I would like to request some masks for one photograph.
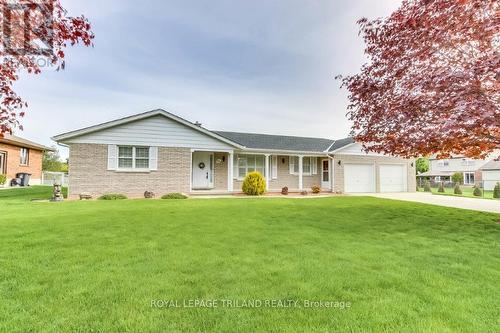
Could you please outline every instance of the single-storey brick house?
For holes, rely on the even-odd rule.
[[[0,174],[5,174],[7,178],[6,185],[8,186],[13,178],[15,178],[17,173],[26,173],[31,174],[29,185],[35,185],[40,184],[42,171],[42,159],[44,151],[53,151],[53,149],[37,143],[12,135],[5,133],[0,139]]]
[[[275,135],[212,131],[163,110],[159,109],[55,136],[53,140],[70,148],[69,165],[69,194],[74,198],[84,192],[97,196],[105,193],[116,192],[138,197],[146,191],[152,191],[158,195],[173,192],[192,194],[201,193],[225,193],[240,192],[243,179],[248,172],[256,170],[265,175],[268,191],[279,191],[286,186],[291,191],[309,190],[313,185],[319,185],[324,191],[347,192],[394,192],[415,190],[415,165],[413,160],[362,152],[361,146],[349,138],[338,140]]]

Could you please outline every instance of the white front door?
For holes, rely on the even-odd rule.
[[[214,155],[209,152],[194,152],[192,159],[192,189],[209,189],[213,188],[213,181],[214,173],[213,175]]]
[[[370,164],[344,164],[344,175],[345,193],[366,193],[375,192],[375,180],[374,165]]]
[[[330,166],[330,160],[328,159],[322,159],[321,162],[321,188],[326,189],[331,189],[331,183],[330,179],[331,175]]]

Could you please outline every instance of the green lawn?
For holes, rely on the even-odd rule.
[[[35,187],[30,189],[6,190],[0,190],[0,332],[259,332],[263,331],[306,332],[356,331],[457,332],[500,332],[500,215],[364,197],[349,197],[302,199],[263,198],[258,199],[136,200],[50,203],[28,201],[33,197],[49,197],[49,189]],[[350,302],[350,308],[275,308],[269,307],[247,308],[222,307],[222,300],[248,300],[297,300],[301,306],[304,300],[340,301]],[[218,308],[156,308],[151,306],[151,300],[175,300],[181,304],[192,299],[218,301]]]

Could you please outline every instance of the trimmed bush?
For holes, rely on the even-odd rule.
[[[493,198],[500,198],[500,182],[497,182],[497,183],[494,188],[493,193]]]
[[[160,198],[163,199],[185,199],[189,198],[185,195],[181,193],[171,193],[164,195]]]
[[[321,192],[321,188],[319,186],[315,185],[311,187],[311,190],[313,194],[319,194]]]
[[[451,178],[454,184],[459,184],[459,185],[463,183],[463,173],[457,172],[453,174]]]
[[[482,196],[482,190],[478,187],[480,186],[474,186],[473,195],[478,197]]]
[[[457,182],[454,188],[454,194],[458,195],[462,195],[462,191],[459,184]]]
[[[304,195],[308,195],[308,192],[305,190],[304,190],[300,192],[300,194],[306,196]]]
[[[123,194],[115,193],[108,193],[110,194],[105,194],[99,197],[98,200],[120,200],[127,199],[127,196]]]
[[[443,193],[445,192],[444,183],[442,182],[440,182],[438,190],[439,193]]]
[[[281,191],[281,194],[284,195],[288,195],[289,191],[288,187],[283,187]]]
[[[266,189],[266,183],[264,177],[258,172],[250,172],[245,178],[242,185],[242,190],[245,194],[250,195],[261,195],[265,193]]]
[[[4,185],[6,182],[7,178],[5,174],[0,174],[0,185]]]
[[[431,192],[431,186],[429,181],[427,179],[424,184],[424,192]]]

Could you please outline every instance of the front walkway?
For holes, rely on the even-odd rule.
[[[500,200],[494,200],[475,198],[459,197],[455,196],[435,195],[429,193],[417,192],[411,193],[381,193],[369,194],[372,196],[389,199],[417,202],[442,206],[474,210],[487,212],[500,213]]]

